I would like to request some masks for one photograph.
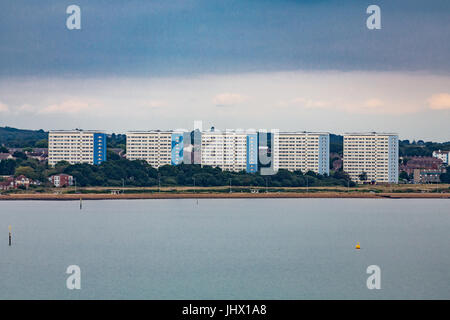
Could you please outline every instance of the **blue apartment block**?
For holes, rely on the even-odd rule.
[[[98,164],[103,163],[101,162],[106,161],[106,153],[107,155],[106,146],[107,142],[106,141],[106,134],[104,133],[94,133],[93,136],[93,163],[97,165]]]
[[[253,133],[255,134],[247,134],[247,152],[246,171],[249,173],[254,173],[258,171],[258,138],[257,133]]]
[[[183,133],[172,133],[171,140],[171,164],[174,165],[178,165],[182,163],[183,163],[184,154],[183,153],[183,149],[184,145],[183,140]]]
[[[330,167],[329,158],[329,149],[330,141],[329,134],[325,134],[327,135],[320,135],[319,138],[319,166],[318,173],[323,175],[324,174],[330,175],[329,174],[329,165]]]

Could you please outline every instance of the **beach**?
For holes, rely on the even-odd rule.
[[[310,192],[300,193],[286,192],[264,193],[246,193],[242,192],[228,193],[174,193],[156,192],[154,193],[128,193],[119,194],[103,193],[71,194],[40,193],[26,194],[22,193],[18,194],[0,195],[0,200],[77,200],[81,199],[90,200],[138,199],[250,199],[273,198],[277,199],[284,198],[343,198],[347,199],[355,198],[384,199],[388,198],[395,199],[450,199],[450,193],[382,193],[360,192]]]

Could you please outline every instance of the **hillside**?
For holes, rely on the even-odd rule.
[[[8,147],[45,147],[46,142],[48,137],[48,133],[43,130],[29,130],[19,129],[8,127],[0,127],[0,145],[4,145]]]

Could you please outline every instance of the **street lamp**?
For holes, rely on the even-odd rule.
[[[158,173],[158,192],[160,193],[161,184],[160,183],[160,173]]]

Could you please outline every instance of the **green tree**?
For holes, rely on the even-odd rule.
[[[446,173],[442,173],[440,176],[440,181],[443,183],[450,183],[450,166],[448,167],[447,168]]]
[[[26,160],[27,159],[27,155],[25,153],[18,151],[17,151],[13,153],[13,155],[15,158],[22,159]]]
[[[402,171],[399,176],[399,179],[405,180],[409,180],[409,175],[406,173],[408,172]]]
[[[15,173],[15,169],[17,166],[18,165],[16,161],[12,159],[6,159],[8,160],[4,160],[0,161],[0,175],[12,175]]]
[[[15,169],[15,176],[18,176],[23,175],[31,179],[37,179],[37,174],[35,170],[31,167],[27,166],[20,166]]]
[[[35,147],[40,148],[48,148],[48,143],[47,139],[42,139],[37,141],[36,140]]]
[[[367,173],[365,172],[363,172],[358,176],[360,181],[365,182],[368,178]]]

